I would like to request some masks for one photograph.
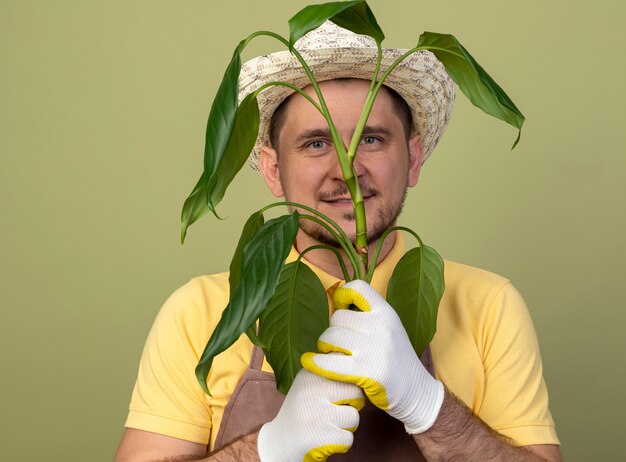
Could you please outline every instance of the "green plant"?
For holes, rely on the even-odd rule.
[[[352,166],[368,116],[378,93],[386,78],[403,59],[420,50],[429,50],[442,62],[450,76],[474,105],[520,130],[513,146],[518,143],[524,117],[504,92],[452,35],[426,32],[421,35],[416,46],[400,57],[383,73],[379,72],[384,35],[367,3],[360,0],[307,6],[289,20],[290,40],[268,31],[255,32],[240,42],[236,48],[213,103],[207,123],[203,173],[183,207],[181,241],[185,239],[187,228],[207,212],[217,215],[216,207],[223,197],[228,186],[245,163],[255,143],[259,127],[258,94],[271,85],[285,85],[307,98],[323,115],[328,124],[341,170],[355,209],[356,238],[353,244],[341,227],[320,212],[300,204],[281,202],[270,204],[251,215],[244,227],[230,267],[230,299],[214,332],[209,340],[196,369],[197,379],[208,394],[206,379],[214,357],[231,345],[245,332],[253,343],[262,347],[276,375],[277,389],[286,393],[300,367],[301,353],[316,350],[316,340],[328,325],[326,296],[321,283],[300,258],[314,248],[323,248],[336,254],[346,280],[357,279],[371,280],[381,244],[392,230],[408,231],[420,244],[405,254],[396,267],[389,283],[387,298],[397,311],[417,353],[421,354],[434,335],[438,305],[444,290],[443,261],[435,250],[425,245],[413,231],[403,227],[391,227],[381,238],[373,255],[368,255],[367,228],[363,198]],[[375,40],[378,50],[378,59],[368,95],[349,146],[345,146],[336,129],[318,85],[307,64],[294,47],[295,41],[327,20],[358,34],[368,35]],[[252,39],[263,35],[273,37],[287,47],[297,58],[307,73],[319,103],[289,82],[270,82],[250,94],[238,105],[238,79],[241,67],[240,54]],[[300,220],[312,220],[324,227],[334,236],[350,263],[351,273],[345,266],[338,249],[322,244],[304,250],[297,261],[284,265],[285,260],[296,237]],[[299,210],[265,222],[264,213],[275,206],[290,206]]]

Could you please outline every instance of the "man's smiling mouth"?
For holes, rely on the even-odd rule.
[[[333,204],[352,204],[352,200],[347,190],[347,187],[344,186],[337,189],[337,190],[327,193],[318,193],[318,201]],[[374,196],[376,192],[373,188],[365,187],[361,186],[361,191],[363,199],[366,200]]]
[[[322,200],[325,202],[330,203],[352,203],[351,198],[347,197],[349,198],[338,198],[326,200]]]

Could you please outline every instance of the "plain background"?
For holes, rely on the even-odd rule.
[[[254,30],[267,29],[287,35],[287,19],[307,3],[302,1],[27,1],[0,1],[0,294],[2,299],[0,329],[0,457],[4,460],[111,461],[120,438],[144,340],[160,306],[171,292],[195,275],[226,270],[244,219],[271,199],[259,177],[245,168],[220,207],[224,222],[208,216],[192,227],[184,247],[179,244],[179,209],[201,172],[204,127],[212,99],[236,43]],[[427,1],[371,0],[371,5],[387,37],[386,46],[411,47],[423,30],[453,33],[511,96],[527,118],[519,147],[510,153],[516,130],[477,111],[460,93],[447,134],[423,170],[420,182],[409,196],[402,223],[413,228],[445,257],[482,267],[509,277],[526,298],[539,334],[552,409],[567,461],[626,460],[624,445],[624,288],[626,165],[624,134],[626,35],[622,22],[626,11],[621,1]],[[282,48],[267,38],[252,46],[245,57]]]

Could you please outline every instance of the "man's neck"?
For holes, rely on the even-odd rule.
[[[325,249],[317,249],[306,253],[303,258],[322,270],[331,275],[343,280],[344,276],[340,263],[339,263],[335,253]],[[298,232],[295,243],[296,250],[300,253],[310,246],[320,244],[301,231]],[[389,253],[393,247],[396,237],[396,233],[392,232],[386,238],[379,253],[376,264],[382,261]],[[348,259],[343,250],[338,249],[343,259],[345,265],[351,277],[353,273],[352,267]],[[373,256],[379,241],[368,243],[368,255]]]

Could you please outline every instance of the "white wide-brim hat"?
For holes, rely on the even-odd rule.
[[[412,136],[419,135],[423,146],[425,161],[439,141],[450,119],[455,96],[455,87],[441,62],[430,51],[418,51],[403,60],[385,80],[384,84],[398,93],[406,102],[411,110],[413,119]],[[318,82],[341,78],[372,79],[376,63],[377,49],[375,40],[368,36],[355,34],[327,20],[323,25],[305,35],[294,46],[307,63]],[[239,101],[266,83],[274,81],[284,81],[301,88],[311,85],[309,79],[296,57],[287,50],[255,58],[243,64],[239,80]],[[259,155],[263,146],[270,146],[269,130],[272,116],[277,107],[294,91],[286,86],[272,86],[260,92],[257,98],[260,112],[259,134],[249,160],[252,169],[259,170]],[[396,59],[408,50],[402,49],[383,49],[380,71],[381,76]]]

